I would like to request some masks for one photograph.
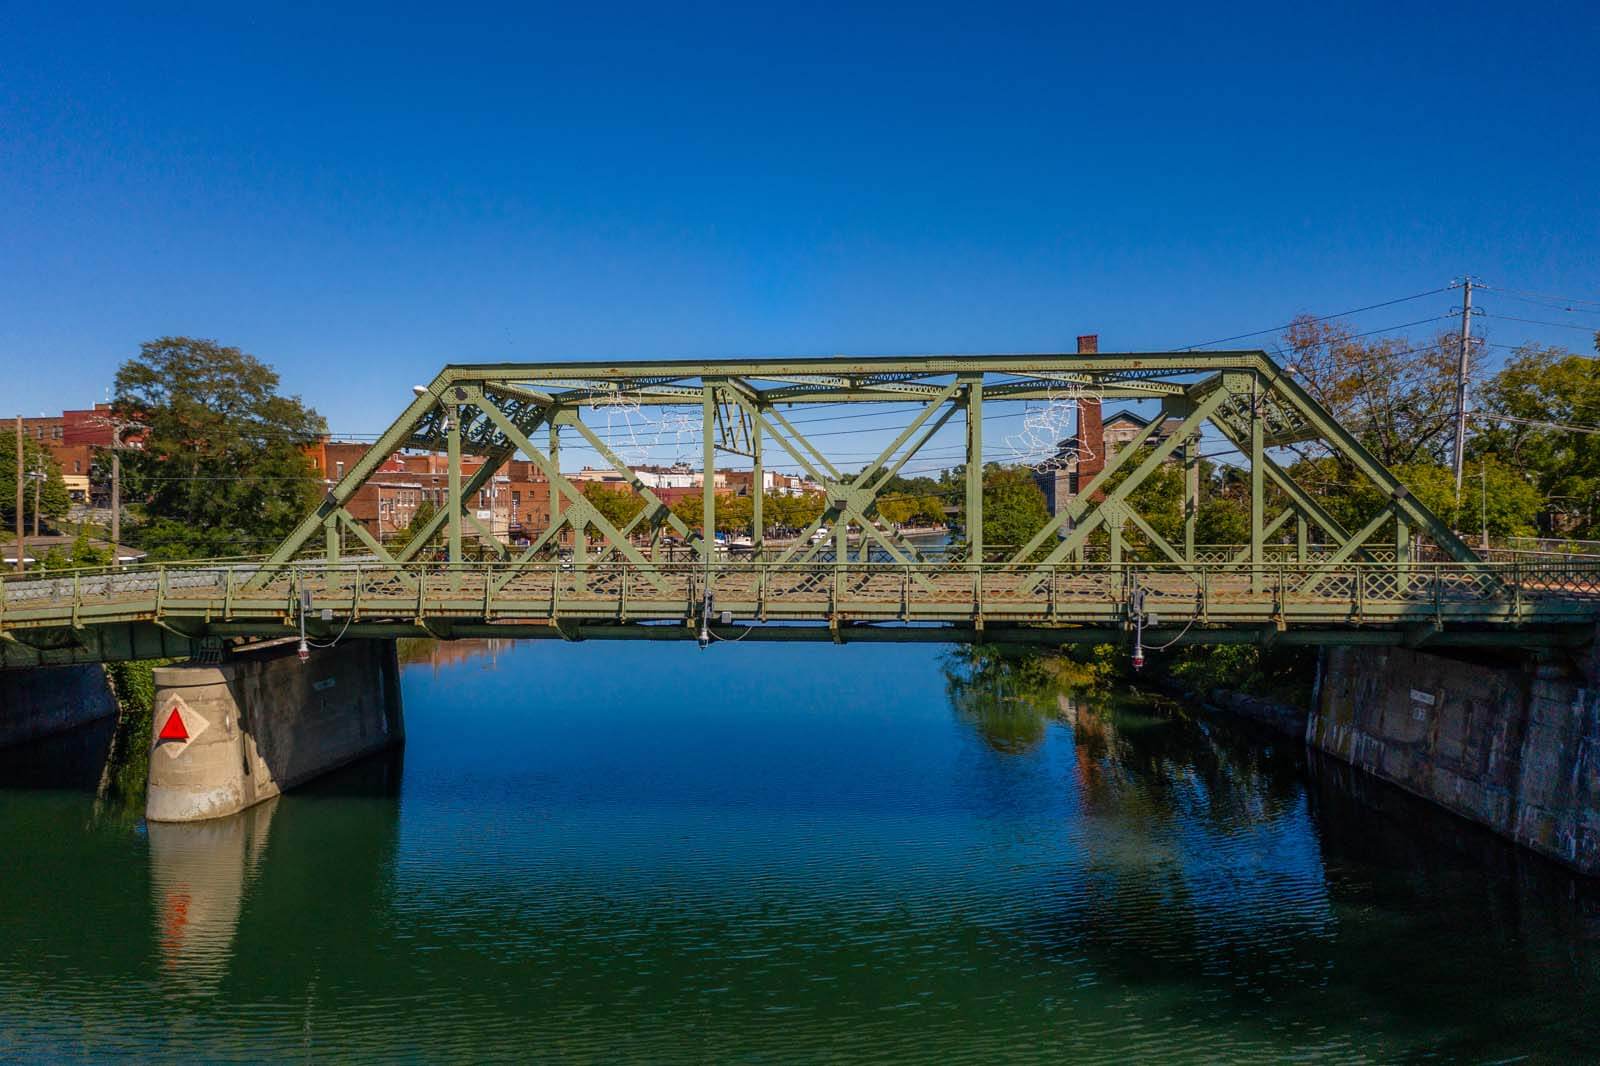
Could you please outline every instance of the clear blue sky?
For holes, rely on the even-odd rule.
[[[207,4],[134,13],[63,3],[0,7],[0,409],[31,414],[90,403],[141,340],[168,333],[214,337],[262,356],[342,433],[378,432],[444,361],[601,357],[1066,350],[1077,332],[1099,331],[1106,350],[1180,347],[1437,287],[1468,271],[1506,287],[1600,300],[1600,4],[1303,4],[1183,4],[905,6],[607,5],[514,6],[478,14],[459,4],[329,15],[319,5],[232,17]],[[1590,343],[1583,332],[1486,319],[1493,340]],[[1448,293],[1358,317],[1370,329],[1444,313],[1456,298]],[[1600,323],[1594,314],[1484,296],[1484,306],[1527,318]]]

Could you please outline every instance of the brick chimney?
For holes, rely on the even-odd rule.
[[[1074,488],[1075,492],[1105,468],[1105,448],[1101,404],[1098,399],[1079,398],[1078,402],[1077,423],[1077,434],[1079,457],[1076,464],[1077,484]],[[1078,335],[1077,342],[1077,354],[1084,355],[1098,353],[1098,334]]]

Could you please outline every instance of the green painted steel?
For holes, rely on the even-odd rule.
[[[1392,563],[1211,563],[1061,563],[1041,571],[1032,563],[773,563],[717,559],[709,569],[699,560],[680,562],[397,564],[370,561],[154,565],[111,573],[6,581],[2,586],[6,665],[35,665],[40,651],[67,649],[78,659],[143,657],[128,627],[172,636],[159,653],[205,638],[284,635],[298,630],[304,601],[306,628],[317,640],[362,633],[570,635],[569,627],[596,627],[590,635],[660,639],[662,625],[689,631],[728,612],[743,632],[810,624],[842,634],[840,639],[917,640],[986,639],[986,632],[1030,630],[1036,642],[1098,641],[1131,631],[1142,601],[1152,643],[1165,631],[1186,642],[1299,641],[1316,632],[1318,642],[1543,645],[1573,642],[1573,632],[1592,632],[1600,606],[1600,560],[1558,560],[1534,563],[1413,563],[1400,574]],[[899,632],[864,636],[866,628]]]
[[[725,614],[753,626],[751,639],[1024,639],[1051,642],[1114,638],[1143,623],[1152,640],[1488,643],[1527,646],[1569,643],[1600,618],[1600,560],[1484,563],[1261,351],[447,365],[269,558],[254,564],[189,563],[104,574],[9,578],[0,587],[0,665],[36,664],[42,655],[126,658],[154,646],[126,634],[158,631],[175,647],[199,640],[298,632],[301,590],[309,593],[308,633],[391,632],[662,639],[713,634]],[[1062,389],[1160,400],[1161,411],[1024,546],[983,543],[983,419],[987,405],[1060,397]],[[704,492],[698,523],[683,522],[584,418],[605,404],[697,407],[703,470],[728,454],[752,464],[753,552],[732,558],[716,546],[717,494]],[[965,538],[947,558],[933,559],[881,517],[885,486],[958,414],[963,417]],[[449,497],[425,529],[404,545],[384,545],[349,512],[350,501],[392,454],[410,448],[446,453]],[[793,404],[914,404],[891,443],[865,468],[850,474],[783,412]],[[1200,433],[1210,425],[1237,449],[1249,471],[1250,533],[1245,545],[1196,545]],[[1288,442],[1317,442],[1371,481],[1388,505],[1359,531],[1347,531],[1272,455]],[[551,482],[551,521],[522,547],[504,543],[468,504],[506,462],[522,455]],[[619,530],[560,469],[562,430],[569,429],[616,467],[646,503],[642,512]],[[817,483],[827,498],[823,514],[787,545],[766,538],[763,476],[778,452]],[[1184,464],[1182,543],[1170,543],[1134,505],[1135,490],[1168,461]],[[422,562],[423,548],[443,532],[444,558]],[[680,538],[690,558],[662,557],[667,537]],[[468,476],[467,455],[484,461]]]

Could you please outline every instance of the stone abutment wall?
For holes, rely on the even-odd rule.
[[[1317,699],[1307,726],[1307,743],[1586,874],[1600,875],[1600,704],[1592,658],[1576,663],[1560,655],[1496,662],[1487,656],[1446,655],[1406,649],[1337,647],[1326,651]]]

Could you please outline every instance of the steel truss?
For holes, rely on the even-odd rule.
[[[1191,567],[1197,563],[1194,520],[1199,508],[1198,441],[1203,427],[1212,426],[1243,455],[1250,487],[1250,538],[1233,560],[1252,569],[1258,594],[1270,547],[1294,523],[1295,562],[1317,564],[1303,581],[1308,591],[1324,573],[1348,561],[1390,561],[1396,577],[1404,576],[1418,534],[1445,560],[1475,563],[1476,555],[1264,352],[1212,352],[798,359],[750,361],[451,365],[442,371],[267,561],[275,565],[302,556],[322,533],[324,560],[338,562],[346,531],[382,563],[406,564],[444,529],[447,562],[462,564],[467,526],[497,559],[528,564],[570,530],[580,567],[610,557],[624,558],[648,579],[654,563],[635,542],[674,533],[693,547],[709,576],[715,564],[716,492],[702,492],[702,520],[694,526],[679,520],[585,416],[607,403],[650,407],[698,405],[702,470],[714,471],[720,454],[745,456],[752,464],[752,559],[782,563],[847,562],[851,529],[857,532],[860,558],[915,564],[923,555],[883,520],[878,508],[888,483],[957,414],[964,418],[966,561],[1030,563],[1041,577],[1062,560],[1083,561],[1091,538],[1103,530],[1111,563],[1130,561],[1130,533],[1136,531],[1149,558]],[[1161,411],[1131,444],[1108,458],[1102,471],[1027,544],[998,551],[982,542],[983,413],[986,405],[1015,400],[1050,400],[1064,384],[1092,388],[1099,398],[1158,399]],[[444,451],[448,462],[448,498],[430,523],[398,551],[382,545],[352,517],[346,505],[389,457],[404,448]],[[901,404],[920,404],[890,445],[860,472],[847,472],[783,413],[796,404]],[[1375,485],[1388,503],[1362,530],[1346,530],[1270,454],[1271,448],[1317,440]],[[551,522],[520,552],[493,535],[467,503],[518,453],[530,459],[551,484]],[[769,550],[764,542],[764,468],[772,448],[824,488],[827,508],[790,546]],[[559,469],[562,433],[580,439],[623,474],[646,505],[625,530],[611,524]],[[1176,458],[1186,465],[1183,544],[1171,544],[1129,501],[1160,465]],[[461,471],[463,454],[486,460],[468,477]],[[600,544],[593,560],[587,554],[591,538]],[[1373,547],[1387,530],[1387,549]]]
[[[0,579],[0,668],[203,650],[227,640],[305,632],[318,639],[406,635],[669,639],[1028,640],[1050,643],[1112,640],[1137,628],[1153,642],[1401,643],[1549,647],[1588,642],[1600,617],[1600,559],[1483,561],[1262,351],[447,366],[266,561],[205,562]],[[983,544],[983,412],[999,402],[1058,398],[1064,386],[1105,399],[1155,399],[1161,411],[1024,545]],[[709,476],[722,455],[740,455],[752,466],[752,550],[720,553],[715,541],[717,493],[704,490],[697,523],[676,516],[596,423],[607,408],[697,407],[700,463]],[[890,481],[957,417],[962,421],[966,537],[962,551],[934,558],[900,535],[880,513]],[[348,505],[391,455],[406,448],[445,452],[449,499],[409,543],[385,546],[353,517]],[[1201,431],[1210,426],[1241,455],[1251,503],[1248,543],[1224,546],[1196,544]],[[1317,441],[1375,485],[1385,503],[1360,529],[1346,530],[1271,452],[1289,443]],[[501,541],[468,504],[518,454],[528,459],[551,483],[551,520],[522,547]],[[890,442],[861,470],[847,470],[793,414],[794,404],[898,405],[904,417]],[[819,483],[827,498],[823,514],[791,540],[766,543],[763,472],[774,456]],[[586,445],[623,474],[645,505],[619,529],[560,471],[562,443]],[[1138,491],[1165,462],[1182,464],[1184,489],[1182,539],[1167,539],[1138,505]],[[668,534],[682,540],[687,555],[659,550]],[[442,534],[444,559],[420,554]],[[571,559],[555,555],[570,534]],[[469,472],[465,455],[485,460]]]

